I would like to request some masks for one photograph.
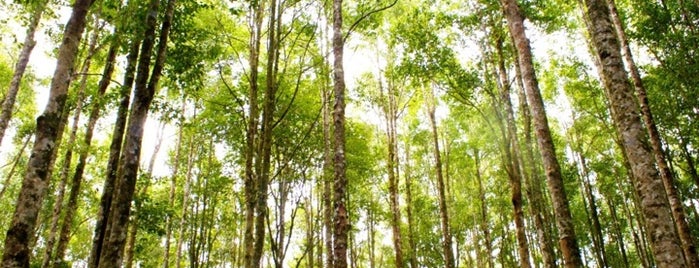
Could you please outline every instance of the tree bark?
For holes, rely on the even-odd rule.
[[[602,78],[610,103],[612,116],[626,152],[635,180],[633,184],[641,200],[642,210],[650,236],[651,246],[658,267],[686,267],[680,240],[675,230],[665,189],[654,165],[651,151],[648,147],[648,138],[639,117],[639,109],[634,100],[634,92],[627,80],[628,76],[622,62],[619,43],[610,20],[609,8],[603,0],[585,0],[587,9],[586,14],[590,22],[588,29],[591,35],[602,69]]]
[[[50,86],[49,100],[42,114],[37,118],[36,137],[31,156],[29,160],[11,224],[7,232],[1,266],[10,268],[17,267],[29,267],[30,255],[31,255],[30,242],[34,238],[35,226],[45,194],[49,178],[48,176],[57,143],[60,138],[59,133],[60,118],[65,106],[68,88],[72,79],[72,70],[82,36],[86,23],[87,12],[92,4],[92,0],[77,0],[74,4],[71,16],[65,27],[63,40],[58,50],[57,65]]]
[[[116,186],[116,180],[124,134],[133,84],[135,71],[141,40],[137,39],[132,41],[129,52],[127,56],[127,60],[124,77],[124,82],[120,89],[120,100],[111,141],[109,155],[106,172],[107,174],[102,191],[95,227],[90,254],[88,261],[88,267],[93,268],[98,267],[103,245],[108,229],[108,218],[110,214],[110,207]]]
[[[621,49],[621,53],[626,64],[629,69],[642,115],[643,122],[648,133],[651,147],[668,199],[677,230],[680,239],[685,259],[689,267],[699,267],[699,259],[691,232],[681,199],[677,190],[671,170],[667,162],[663,148],[661,137],[653,118],[648,99],[646,90],[632,55],[625,33],[623,25],[618,15],[616,6],[614,0],[607,0],[607,4],[610,12],[610,16],[620,42]]]
[[[559,232],[559,242],[563,254],[564,266],[569,267],[582,267],[582,262],[576,237],[572,218],[560,168],[555,152],[554,145],[548,123],[533,64],[531,48],[524,29],[524,18],[516,0],[501,0],[507,19],[510,32],[515,42],[516,50],[531,114],[534,120],[534,124],[541,155],[546,172],[547,184],[552,197],[554,211]]]
[[[149,81],[148,76],[152,50],[155,39],[155,26],[157,17],[159,1],[152,0],[146,22],[147,27],[140,57],[135,89],[126,136],[126,141],[121,159],[121,171],[119,175],[120,182],[112,204],[111,214],[109,219],[111,227],[100,258],[99,267],[116,267],[121,265],[121,260],[131,207],[139,166],[141,143],[143,137],[144,125],[148,114],[148,110],[155,94],[157,85],[161,75],[166,56],[167,46],[167,41],[174,11],[175,0],[168,0],[164,18],[161,28],[155,62]]]
[[[43,13],[48,2],[47,0],[40,0],[35,6],[28,26],[25,39],[15,67],[11,82],[2,104],[2,110],[0,113],[0,144],[1,144],[6,130],[13,113],[15,101],[20,88],[21,82],[25,72],[32,52],[36,44],[34,37]]]
[[[347,263],[348,233],[349,229],[349,218],[347,206],[347,188],[345,146],[345,83],[343,53],[344,55],[344,36],[342,28],[342,0],[333,0],[333,28],[332,47],[334,59],[333,66],[334,93],[335,98],[333,118],[334,124],[334,184],[333,207],[334,209],[333,262],[333,268],[347,268]]]

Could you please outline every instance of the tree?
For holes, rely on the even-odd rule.
[[[41,0],[36,3],[28,3],[28,9],[33,10],[27,30],[26,36],[15,67],[10,86],[4,98],[2,105],[2,110],[0,113],[0,144],[1,144],[13,112],[14,106],[21,82],[24,75],[32,52],[37,43],[34,37],[40,21],[48,1]]]
[[[112,200],[108,222],[109,227],[100,257],[98,267],[111,267],[120,266],[127,230],[131,206],[138,172],[141,144],[143,136],[145,121],[148,115],[149,108],[155,94],[165,61],[168,37],[175,7],[175,0],[168,0],[165,12],[165,17],[161,26],[155,62],[151,74],[149,74],[151,55],[155,39],[155,30],[159,0],[152,0],[149,5],[149,10],[146,22],[147,27],[141,49],[138,70],[135,82],[134,99],[131,108],[126,134],[126,138],[120,161],[121,165],[115,195]]]
[[[332,8],[333,12],[332,26],[333,32],[332,40],[333,68],[333,89],[335,101],[334,100],[333,118],[334,156],[333,161],[334,167],[333,204],[334,214],[333,221],[334,225],[333,240],[333,253],[334,257],[332,262],[334,268],[347,268],[347,252],[348,242],[349,220],[348,209],[346,204],[347,192],[347,187],[345,149],[345,84],[344,63],[343,59],[344,53],[344,39],[342,7],[342,0],[333,0],[333,4]]]
[[[666,154],[662,146],[663,143],[651,111],[646,89],[644,85],[632,55],[624,29],[623,25],[617,13],[617,9],[614,0],[606,0],[610,11],[610,16],[617,34],[621,48],[621,53],[632,78],[633,84],[642,115],[643,122],[647,131],[652,150],[658,170],[664,186],[675,222],[678,234],[681,241],[685,259],[689,266],[699,267],[699,258],[697,255],[696,248],[689,228],[681,199],[680,199],[672,172],[666,160]]]
[[[22,189],[18,198],[11,226],[8,230],[4,245],[4,251],[2,261],[2,267],[28,267],[30,259],[30,243],[34,236],[34,229],[41,204],[45,196],[48,179],[47,175],[56,149],[55,145],[60,138],[57,134],[61,115],[64,109],[67,97],[67,91],[72,79],[71,70],[77,54],[79,44],[85,27],[87,12],[92,4],[92,0],[78,0],[74,4],[70,19],[66,25],[63,37],[63,41],[58,51],[57,64],[50,86],[49,100],[42,115],[37,118],[37,126],[32,154],[27,167],[22,185]]]
[[[647,146],[648,142],[648,137],[642,126],[638,108],[634,100],[634,93],[628,81],[628,76],[622,62],[619,43],[610,19],[609,10],[605,2],[598,0],[586,0],[586,15],[590,22],[588,29],[590,33],[601,67],[602,80],[605,85],[606,93],[610,103],[612,115],[618,133],[622,140],[622,145],[627,154],[629,163],[635,179],[634,186],[641,200],[642,205],[641,209],[645,218],[646,226],[650,233],[650,237],[653,254],[657,263],[661,267],[686,267],[679,239],[673,225],[669,204],[665,194],[665,189],[654,165],[650,150]]]
[[[568,267],[581,267],[582,265],[572,217],[569,207],[568,200],[564,187],[561,169],[556,156],[554,145],[548,123],[542,98],[540,93],[532,59],[531,48],[524,29],[524,17],[519,6],[515,0],[501,0],[509,28],[515,44],[527,99],[536,130],[537,140],[546,172],[547,184],[552,197],[554,212],[559,233],[559,243],[563,254],[564,264]]]

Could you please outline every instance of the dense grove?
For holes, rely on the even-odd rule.
[[[696,245],[699,234],[699,122],[698,1],[530,0],[411,1],[391,0],[142,0],[25,0],[0,2],[0,93],[0,212],[1,267],[449,267],[699,267]]]

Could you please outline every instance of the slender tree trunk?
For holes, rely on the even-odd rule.
[[[611,218],[612,225],[614,229],[614,237],[618,246],[621,255],[623,267],[629,268],[629,261],[627,255],[627,251],[622,232],[619,219],[617,215],[616,208],[615,206],[609,198],[604,198],[609,209]]]
[[[127,56],[127,62],[124,77],[124,82],[120,90],[120,100],[111,141],[108,162],[106,171],[107,175],[104,184],[100,201],[100,205],[97,217],[92,243],[92,247],[88,262],[88,267],[93,268],[98,267],[103,244],[108,230],[108,217],[110,214],[110,207],[116,186],[117,173],[125,129],[131,95],[132,90],[137,59],[139,54],[140,40],[134,40],[131,44],[129,52]]]
[[[48,2],[48,0],[41,0],[36,3],[28,26],[25,39],[15,67],[11,82],[2,104],[2,110],[0,113],[0,144],[1,144],[6,130],[13,113],[15,101],[20,88],[21,82],[30,58],[30,56],[36,44],[34,37],[43,13]]]
[[[595,255],[595,259],[598,264],[603,267],[607,267],[609,266],[606,255],[604,237],[602,234],[602,227],[599,218],[596,200],[592,191],[592,187],[590,181],[590,176],[587,165],[588,165],[585,156],[574,148],[573,156],[576,160],[578,166],[582,193],[584,195],[583,202],[586,206],[588,214],[588,222],[591,228],[591,236],[593,244],[593,250]],[[574,137],[569,140],[575,141]]]
[[[519,64],[515,63],[516,79],[519,88],[518,93],[520,113],[523,121],[524,147],[524,156],[521,164],[523,165],[522,172],[527,184],[527,189],[525,192],[530,202],[530,209],[537,233],[538,242],[542,256],[544,267],[549,268],[557,268],[555,250],[551,238],[554,235],[550,227],[545,219],[547,215],[544,211],[544,192],[542,192],[542,183],[534,156],[534,151],[531,132],[531,116],[529,112],[529,106],[527,102]]]
[[[674,228],[670,208],[661,179],[654,165],[650,150],[647,146],[648,139],[642,125],[637,105],[634,101],[634,93],[627,80],[628,76],[624,68],[620,52],[620,47],[610,19],[609,8],[603,0],[585,0],[587,10],[586,15],[591,23],[589,28],[597,54],[602,66],[602,79],[605,85],[611,106],[612,116],[620,136],[635,178],[634,185],[643,205],[641,209],[645,218],[646,226],[650,232],[651,247],[658,267],[686,267],[681,246],[681,242]]]
[[[89,71],[92,57],[96,52],[99,33],[98,27],[99,25],[99,17],[95,17],[94,27],[87,54],[81,69],[82,76],[80,81],[77,100],[73,118],[73,123],[70,135],[68,141],[68,148],[66,152],[60,176],[62,182],[66,182],[70,172],[73,155],[73,148],[75,148],[80,119],[82,114],[87,84],[87,77],[85,74]],[[51,253],[52,248],[47,248],[46,257],[50,258],[42,262],[48,266],[50,263],[54,263],[56,267],[63,265],[63,260],[70,236],[70,230],[77,205],[77,201],[79,194],[81,181],[75,181],[75,175],[71,183],[71,188],[68,201],[60,228],[59,240],[53,257]],[[53,246],[54,241],[49,240],[47,244]],[[62,203],[57,205],[64,207]]]
[[[65,27],[64,36],[58,51],[57,64],[50,86],[49,100],[43,113],[37,118],[36,137],[15,209],[12,222],[7,232],[4,244],[4,250],[1,266],[10,268],[15,267],[28,267],[31,253],[30,244],[35,232],[35,226],[44,197],[49,179],[47,176],[56,150],[61,115],[65,106],[68,88],[71,80],[72,71],[78,48],[86,23],[87,13],[93,0],[77,0],[74,4],[71,16]]]
[[[278,25],[277,10],[278,4],[276,0],[270,0],[270,8],[268,34],[268,42],[266,74],[266,87],[263,106],[261,136],[261,146],[258,161],[261,161],[261,168],[257,182],[255,236],[255,241],[253,257],[253,266],[259,268],[265,242],[265,222],[268,213],[267,200],[269,189],[271,162],[271,158],[273,138],[274,116],[275,111],[277,83],[276,79],[277,67],[277,62],[279,50],[278,45],[278,32],[282,29],[277,29]]]
[[[442,243],[445,265],[446,268],[454,268],[454,258],[452,248],[452,237],[449,224],[449,215],[446,198],[440,148],[435,115],[435,110],[436,102],[433,90],[431,87],[426,92],[426,101],[427,111],[431,127],[433,142],[433,152],[435,160],[436,181],[438,193],[440,216],[442,235]]]
[[[262,21],[264,8],[259,1],[254,1],[251,5],[249,9],[251,13],[250,24],[251,33],[250,40],[250,48],[249,65],[250,69],[249,82],[250,89],[248,98],[249,104],[249,112],[246,136],[245,165],[245,217],[244,250],[245,254],[244,259],[244,267],[249,268],[258,268],[253,266],[254,252],[254,224],[256,205],[256,185],[257,175],[254,170],[254,162],[257,149],[256,143],[257,139],[259,110],[258,103],[258,70],[260,43],[262,36]]]
[[[518,58],[530,110],[533,117],[539,146],[546,172],[548,188],[552,196],[554,211],[559,232],[559,242],[563,254],[564,266],[569,267],[581,267],[582,263],[571,214],[565,190],[560,167],[556,156],[553,142],[547,119],[543,102],[539,89],[532,58],[531,48],[524,29],[524,18],[516,0],[501,0],[508,22],[511,34],[515,42]]]
[[[147,29],[139,62],[139,69],[136,80],[135,95],[130,114],[127,134],[121,161],[122,169],[119,178],[121,182],[113,201],[110,218],[111,225],[109,238],[104,245],[99,265],[101,267],[115,267],[121,265],[121,255],[123,251],[126,231],[128,224],[137,175],[140,157],[141,142],[143,137],[144,125],[148,114],[148,110],[153,99],[165,61],[167,48],[167,41],[174,11],[175,0],[168,0],[164,19],[162,23],[159,39],[159,44],[150,80],[148,80],[148,73],[151,53],[155,38],[155,22],[157,15],[158,5],[157,0],[153,0],[150,7],[150,12],[146,20]]]
[[[510,182],[512,189],[511,201],[514,209],[514,217],[518,247],[518,252],[520,256],[520,267],[531,267],[529,255],[529,245],[526,234],[526,229],[524,219],[522,191],[522,166],[520,162],[519,143],[515,123],[514,112],[510,97],[511,88],[505,66],[502,48],[503,42],[500,38],[496,43],[497,63],[497,72],[499,76],[500,100],[504,106],[505,117],[503,119],[501,111],[496,111],[500,118],[500,123],[504,147],[505,163]],[[502,121],[505,121],[503,126]]]
[[[17,153],[12,162],[13,164],[2,183],[2,187],[0,190],[0,200],[2,200],[2,197],[6,191],[10,184],[11,180],[16,172],[16,169],[21,159],[24,155],[24,153],[30,142],[33,136],[34,135],[28,135],[25,139],[25,140],[21,148],[17,152]]]
[[[332,234],[333,227],[332,220],[332,187],[333,173],[332,138],[330,133],[332,132],[330,120],[331,114],[330,102],[331,94],[330,89],[324,89],[322,93],[323,103],[323,157],[323,190],[322,194],[323,212],[324,240],[326,252],[325,257],[325,265],[329,268],[333,267]]]
[[[184,128],[184,117],[181,117],[179,127],[180,125],[177,143],[175,150],[175,158],[173,162],[173,171],[171,176],[170,193],[169,191],[168,207],[172,208],[174,206],[175,198],[175,194],[177,182],[177,178],[179,171],[179,166],[181,155],[181,150],[183,138]],[[166,220],[166,230],[165,249],[163,264],[163,268],[168,268],[170,260],[170,253],[172,230],[173,215],[168,214]],[[181,113],[185,115],[186,109],[186,99],[185,97],[182,98]]]
[[[184,241],[185,237],[185,232],[186,218],[188,214],[187,210],[188,208],[189,199],[191,194],[192,172],[194,162],[195,152],[195,147],[194,137],[191,137],[189,143],[189,147],[187,161],[187,167],[186,171],[185,182],[182,201],[182,210],[180,222],[179,226],[178,237],[176,245],[176,256],[175,267],[179,268],[181,267],[182,245]]]
[[[397,156],[396,123],[398,115],[395,91],[390,81],[386,92],[384,92],[384,87],[380,78],[379,80],[380,93],[383,97],[386,93],[388,102],[382,105],[384,115],[386,120],[387,156],[387,169],[389,184],[389,193],[391,216],[391,227],[393,238],[393,243],[395,258],[395,267],[403,267],[403,254],[401,246],[401,240],[400,223],[401,219],[399,206],[398,193],[398,174]]]
[[[488,222],[488,209],[487,200],[485,194],[485,190],[483,184],[483,180],[481,175],[480,160],[480,152],[474,148],[474,158],[476,173],[476,179],[478,183],[478,194],[480,201],[481,205],[480,214],[480,229],[483,234],[485,247],[486,251],[484,255],[489,267],[495,267],[493,261],[492,254],[493,250],[490,229],[490,225]],[[479,263],[482,258],[479,257]]]
[[[343,61],[344,51],[344,36],[342,28],[342,0],[333,0],[333,30],[332,47],[334,59],[333,66],[334,93],[335,97],[334,112],[333,111],[334,129],[334,193],[333,197],[334,219],[333,252],[334,256],[332,264],[334,268],[347,268],[347,262],[348,235],[349,227],[349,218],[347,204],[347,186],[348,182],[346,177],[345,138],[345,81]]]
[[[100,115],[100,110],[103,109],[104,104],[100,103],[94,103],[90,113],[84,139],[84,143],[86,148],[80,151],[78,162],[73,176],[71,190],[71,195],[69,196],[67,212],[76,210],[78,202],[78,195],[72,192],[79,193],[84,172],[95,127]],[[117,36],[109,48],[102,76],[98,85],[98,90],[97,94],[100,99],[103,97],[110,83],[112,74],[114,69],[114,63],[120,43]],[[58,247],[56,254],[56,258],[57,263],[62,262],[63,256],[65,252],[65,248],[68,242],[70,231],[72,224],[72,217],[65,216]]]
[[[624,60],[629,69],[642,115],[643,122],[648,132],[653,154],[666,192],[679,237],[682,244],[685,260],[690,267],[699,267],[699,259],[689,226],[682,202],[676,187],[672,173],[666,160],[665,153],[662,147],[662,142],[660,134],[655,123],[651,112],[646,90],[632,55],[625,33],[623,25],[617,13],[617,9],[614,0],[607,0],[611,18],[613,24],[620,42],[621,50]]]

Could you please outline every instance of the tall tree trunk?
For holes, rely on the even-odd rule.
[[[267,200],[269,188],[273,134],[277,84],[276,78],[278,57],[279,50],[278,45],[278,35],[282,29],[278,29],[280,21],[277,14],[278,2],[275,0],[271,0],[269,8],[268,45],[267,52],[266,81],[266,86],[264,94],[264,98],[261,127],[261,131],[260,152],[257,160],[261,162],[260,169],[257,180],[256,198],[255,241],[253,257],[253,267],[260,267],[260,263],[265,243],[265,222],[268,213]]]
[[[179,132],[177,142],[175,149],[175,154],[173,164],[168,202],[168,207],[173,207],[175,200],[175,194],[177,182],[177,178],[179,171],[179,166],[181,155],[182,150],[181,150],[183,138],[184,128],[184,117],[181,117],[179,127],[180,125]],[[164,250],[165,250],[163,262],[163,267],[168,268],[170,260],[170,254],[171,240],[173,224],[172,223],[174,219],[172,214],[168,214],[166,220],[166,232],[165,245]],[[186,111],[186,98],[183,96],[182,101],[181,109],[180,110],[183,115]]]
[[[72,129],[68,141],[68,148],[66,151],[61,173],[61,181],[67,181],[70,171],[72,161],[73,149],[75,146],[80,119],[82,114],[83,106],[87,84],[87,77],[86,73],[89,72],[92,56],[96,53],[99,34],[99,17],[95,16],[94,28],[86,56],[81,71],[82,75],[77,95],[78,95],[74,113]],[[70,236],[70,230],[77,205],[77,201],[79,194],[81,181],[75,181],[75,175],[71,181],[71,187],[68,201],[60,228],[60,232],[57,246],[55,252],[55,256],[51,257],[50,249],[47,249],[47,255],[50,259],[42,261],[47,265],[50,263],[54,263],[56,267],[63,265],[63,261]],[[54,241],[50,241],[52,246]],[[86,152],[89,150],[83,150]]]
[[[334,110],[333,114],[334,126],[334,193],[333,197],[334,219],[333,252],[334,256],[332,264],[334,268],[347,268],[347,254],[349,223],[349,218],[347,206],[347,186],[348,182],[346,176],[345,139],[345,83],[343,53],[344,55],[344,36],[342,28],[342,0],[333,0],[333,30],[332,47],[334,59],[333,66],[334,93],[335,97]]]
[[[610,103],[613,118],[627,155],[635,180],[633,184],[641,200],[643,213],[650,236],[652,252],[659,267],[686,267],[681,246],[681,242],[674,228],[670,206],[660,177],[654,166],[651,150],[647,147],[648,140],[639,115],[639,110],[634,100],[634,93],[627,80],[628,76],[624,68],[620,52],[620,46],[612,24],[610,20],[609,8],[603,0],[586,0],[587,16],[590,22],[588,29],[592,37],[598,57],[602,66],[602,77]]]
[[[132,268],[135,256],[134,255],[136,238],[138,233],[138,229],[139,221],[138,223],[139,214],[141,214],[142,203],[137,201],[138,202],[134,202],[136,206],[134,210],[134,214],[130,224],[127,235],[124,263],[125,268]],[[162,121],[157,135],[157,140],[147,167],[145,176],[151,180],[156,159],[162,144],[165,125]],[[139,191],[135,199],[143,199],[148,194],[149,183],[146,183]]]
[[[396,93],[391,82],[388,83],[387,92],[384,92],[383,82],[379,79],[380,94],[387,97],[388,103],[383,104],[383,112],[386,120],[387,156],[387,169],[389,184],[389,193],[391,216],[391,227],[393,238],[393,243],[395,258],[395,267],[403,267],[403,257],[400,227],[401,220],[398,193],[398,169],[397,160],[398,162],[397,151],[398,147],[396,137],[397,136],[396,123],[398,115],[396,99]]]
[[[617,9],[614,0],[607,0],[611,18],[613,24],[620,42],[621,49],[621,53],[625,62],[629,69],[642,115],[643,122],[648,133],[652,150],[668,199],[679,237],[682,244],[685,260],[690,267],[699,267],[699,259],[689,226],[688,222],[681,199],[677,190],[671,170],[666,160],[665,153],[662,147],[662,142],[661,137],[653,118],[648,99],[646,90],[632,55],[625,33],[623,25],[617,13]]]
[[[161,27],[156,57],[152,72],[148,81],[148,72],[150,64],[152,48],[155,40],[155,24],[157,18],[158,0],[152,0],[146,22],[147,27],[139,62],[139,70],[136,78],[135,95],[131,109],[124,148],[121,161],[121,171],[119,175],[120,183],[113,201],[110,218],[111,227],[100,258],[99,267],[115,267],[121,265],[121,259],[130,212],[139,166],[141,143],[143,137],[144,125],[148,114],[148,110],[153,99],[165,61],[167,48],[167,41],[174,11],[175,0],[168,0],[164,19]]]
[[[497,64],[497,72],[499,79],[500,97],[500,101],[504,106],[505,118],[500,111],[496,111],[500,118],[499,120],[503,139],[506,170],[509,178],[512,189],[511,201],[514,209],[514,217],[518,247],[518,252],[520,256],[520,267],[531,267],[529,255],[529,245],[526,234],[526,229],[524,219],[522,191],[522,166],[520,162],[521,158],[519,151],[519,143],[515,123],[514,112],[510,97],[511,88],[505,66],[503,52],[503,42],[501,38],[496,42]],[[503,126],[502,121],[505,121]]]
[[[189,148],[188,152],[186,174],[185,179],[185,183],[183,191],[182,204],[182,209],[176,246],[176,254],[175,267],[179,268],[181,267],[182,245],[184,241],[185,237],[186,218],[188,214],[188,207],[189,199],[191,194],[192,172],[194,162],[195,152],[195,147],[194,137],[191,137],[189,143]]]
[[[77,0],[74,4],[71,16],[65,27],[64,36],[58,51],[57,64],[50,86],[49,100],[43,113],[37,118],[36,137],[15,209],[12,222],[7,232],[3,249],[2,266],[10,268],[15,267],[28,267],[31,253],[30,242],[34,236],[34,229],[45,194],[49,178],[47,177],[57,144],[60,121],[66,103],[68,87],[71,81],[72,71],[78,48],[86,23],[87,13],[93,0]]]
[[[426,90],[425,98],[427,110],[431,128],[433,143],[433,151],[435,162],[436,181],[438,193],[442,239],[443,239],[442,243],[445,265],[446,268],[454,268],[454,258],[452,248],[452,237],[450,227],[449,214],[446,201],[443,171],[442,168],[441,154],[439,146],[439,140],[435,115],[436,101],[432,87],[430,84],[430,88]]]
[[[530,111],[533,117],[540,151],[546,172],[547,184],[552,197],[554,212],[559,233],[559,242],[563,254],[564,266],[569,267],[581,267],[582,263],[571,214],[560,168],[555,152],[554,145],[548,123],[533,64],[531,48],[524,29],[524,17],[518,5],[516,0],[501,0],[507,19],[510,32],[515,42],[518,58]]]
[[[111,141],[109,153],[109,157],[106,172],[107,174],[102,191],[95,227],[90,254],[88,261],[88,268],[97,268],[103,245],[108,228],[108,218],[110,214],[110,207],[116,186],[116,180],[124,134],[133,84],[135,71],[141,40],[137,39],[132,41],[129,52],[127,56],[127,62],[124,77],[124,82],[120,89],[120,100]]]
[[[46,5],[48,4],[48,0],[41,0],[36,3],[28,25],[25,39],[15,67],[11,82],[2,104],[2,110],[0,113],[0,144],[1,144],[6,130],[13,113],[15,101],[20,88],[21,82],[25,72],[32,52],[36,44],[34,37]]]
[[[530,203],[530,209],[537,233],[538,238],[538,242],[542,256],[544,267],[549,268],[553,268],[557,267],[555,250],[551,238],[553,236],[552,231],[546,220],[548,214],[544,210],[544,202],[545,194],[542,190],[542,183],[541,179],[534,156],[534,151],[531,132],[531,118],[521,75],[521,69],[519,64],[515,63],[516,80],[518,84],[518,89],[519,109],[523,123],[524,145],[524,156],[521,164],[523,165],[522,172],[527,184],[527,188],[525,192]]]
[[[250,48],[249,65],[250,69],[249,82],[250,89],[248,98],[249,104],[249,114],[247,124],[245,158],[245,181],[244,185],[245,191],[245,215],[244,250],[245,254],[244,259],[244,267],[249,268],[258,268],[253,266],[254,252],[254,224],[256,205],[256,183],[257,177],[254,168],[254,162],[257,150],[258,120],[259,113],[258,100],[258,72],[260,46],[262,35],[262,26],[263,12],[264,8],[260,1],[253,1],[249,9],[251,13],[250,24],[251,33],[250,38]]]

